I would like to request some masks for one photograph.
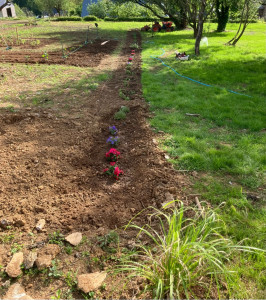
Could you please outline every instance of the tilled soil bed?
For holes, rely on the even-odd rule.
[[[4,63],[43,64],[59,64],[76,66],[85,67],[97,67],[101,61],[106,55],[110,55],[118,45],[118,41],[114,40],[102,40],[98,39],[90,43],[86,44],[82,43],[80,44],[74,45],[70,48],[64,50],[52,51],[44,51],[46,52],[34,51],[28,50],[29,45],[22,45],[18,48],[28,48],[23,50],[19,51],[15,48],[10,50],[4,50],[0,51],[0,62]],[[42,41],[41,46],[46,42]],[[31,48],[36,48],[36,46],[31,46]]]
[[[66,251],[67,244],[60,243],[61,251],[57,256],[58,268],[65,274],[69,271],[76,271],[76,275],[105,270],[116,263],[109,253],[104,252],[97,241],[111,230],[118,229],[127,224],[134,215],[151,205],[160,208],[166,200],[179,199],[186,201],[188,192],[189,180],[181,174],[175,171],[165,158],[165,153],[158,148],[157,137],[146,121],[151,116],[148,106],[142,97],[141,88],[141,50],[137,49],[133,60],[130,81],[133,85],[127,89],[135,88],[130,101],[123,100],[119,94],[126,76],[126,67],[131,45],[136,34],[138,44],[142,45],[139,32],[129,32],[125,46],[116,61],[112,56],[106,57],[105,64],[114,64],[112,77],[62,118],[53,108],[27,108],[14,113],[0,112],[0,219],[2,246],[0,254],[4,268],[11,259],[14,243],[22,246],[21,251],[33,250],[39,252],[47,242],[52,243],[51,236],[56,232],[66,235],[78,231],[85,237],[80,247],[73,247],[71,251]],[[15,280],[22,284],[28,295],[34,298],[48,298],[55,295],[56,290],[66,291],[68,287],[63,276],[59,278],[47,278],[47,274],[35,272],[27,273]],[[109,135],[108,127],[114,124],[119,130],[120,143],[117,149],[122,153],[118,166],[125,172],[118,181],[103,175],[103,170],[108,164],[104,155],[110,148],[105,142]],[[142,288],[141,281],[131,282],[131,288],[121,292],[113,290],[113,280],[110,275],[106,280],[106,287],[95,295],[101,298],[112,297],[133,298]],[[84,59],[84,66],[90,65],[84,56],[86,51],[88,60],[92,51],[95,55],[94,59],[98,56],[107,55],[113,51],[118,42],[109,42],[106,47],[88,45],[79,51],[80,59]],[[134,240],[134,233],[118,231],[120,235],[120,247],[130,248]],[[125,105],[131,108],[125,120],[114,120],[114,115],[120,107]],[[46,223],[43,231],[37,233],[35,226],[39,219],[45,219]],[[74,298],[85,298],[76,288],[72,293]],[[145,224],[146,220],[144,216],[137,219],[139,223]],[[8,279],[5,274],[1,280],[5,285]]]

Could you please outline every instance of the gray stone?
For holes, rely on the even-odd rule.
[[[25,269],[29,269],[32,268],[37,258],[37,253],[35,252],[29,252],[24,259],[24,263]]]
[[[20,267],[23,262],[23,253],[21,252],[17,252],[19,253],[15,253],[6,268],[6,271],[9,277],[13,277],[14,278],[19,276],[22,272],[20,268]]]
[[[94,272],[96,273],[85,274],[79,275],[77,279],[78,279],[78,288],[84,292],[85,293],[89,293],[87,292],[93,291],[97,289],[101,286],[107,275],[107,273],[103,272]]]
[[[76,246],[81,242],[82,238],[82,234],[80,232],[77,232],[73,233],[69,235],[64,239],[71,244],[71,245]]]

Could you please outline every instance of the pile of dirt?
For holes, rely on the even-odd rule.
[[[61,119],[60,113],[52,108],[28,108],[15,113],[1,112],[0,120],[0,222],[2,229],[0,236],[3,240],[11,230],[16,233],[15,241],[27,249],[33,245],[46,245],[49,234],[60,231],[63,235],[78,231],[89,239],[106,234],[111,230],[123,227],[137,213],[151,205],[160,208],[166,200],[181,199],[186,201],[185,189],[189,190],[189,179],[174,170],[171,164],[167,162],[164,152],[158,148],[157,136],[151,129],[146,119],[151,116],[148,106],[142,97],[141,78],[141,37],[139,32],[129,32],[125,47],[116,61],[110,55],[105,57],[104,64],[114,64],[114,70],[111,78],[85,99],[80,99],[80,103]],[[110,148],[106,142],[109,135],[108,128],[112,124],[118,128],[120,141],[118,149],[121,153],[119,166],[125,174],[117,181],[104,175],[103,170],[108,164],[104,155]],[[95,245],[87,245],[75,251],[76,257],[62,252],[57,256],[62,263],[60,267],[65,272],[70,268],[79,272],[100,271],[106,268],[106,265],[85,264],[81,252],[88,249],[102,260],[103,254],[101,249]],[[57,281],[51,282],[48,288],[42,281],[22,278],[18,280],[26,286],[28,294],[35,298],[49,298],[59,286]],[[94,54],[93,59],[110,54],[118,43],[111,41],[102,47],[98,40],[98,46],[88,45],[77,52],[78,59],[73,55],[71,59],[89,64],[86,60],[85,52],[88,60]],[[126,73],[128,57],[131,52],[130,46],[136,39],[140,47],[134,56],[130,74]],[[130,101],[122,100],[120,92],[124,85],[125,79],[131,82],[130,89],[134,89]],[[114,120],[114,114],[124,105],[129,106],[130,110],[125,120]],[[34,229],[39,219],[44,219],[46,223],[43,231],[38,232]],[[112,289],[111,279],[108,280],[106,290],[100,297],[107,297]],[[132,241],[132,234],[122,234],[122,244]],[[132,298],[135,289],[121,294],[125,298]],[[7,253],[10,253],[11,245],[5,245]],[[65,261],[71,261],[70,266]],[[93,60],[92,65],[98,64]],[[78,292],[77,297],[82,297]],[[136,282],[135,287],[140,285]]]

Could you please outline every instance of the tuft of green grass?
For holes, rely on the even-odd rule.
[[[155,299],[188,299],[201,297],[202,298],[218,298],[237,297],[237,294],[231,287],[235,281],[241,281],[239,276],[235,278],[231,275],[230,264],[236,253],[243,252],[250,254],[260,255],[263,251],[257,248],[244,246],[240,243],[236,243],[222,234],[223,230],[223,224],[215,211],[210,209],[205,209],[204,214],[191,207],[185,208],[182,202],[179,202],[180,208],[174,208],[170,212],[154,209],[151,219],[156,220],[156,225],[152,226],[147,224],[141,227],[130,223],[127,227],[133,228],[139,231],[138,235],[146,236],[145,240],[150,240],[149,247],[141,243],[137,247],[139,250],[123,263],[117,267],[117,272],[124,272],[128,273],[129,279],[133,277],[142,277],[146,283],[146,289],[151,291]],[[193,218],[188,218],[184,216],[193,214]]]

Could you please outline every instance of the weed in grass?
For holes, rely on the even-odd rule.
[[[150,216],[157,220],[157,224],[160,224],[160,229],[149,225],[141,227],[130,224],[126,227],[136,228],[139,232],[138,235],[144,235],[152,242],[152,247],[147,247],[142,244],[138,245],[139,250],[130,260],[128,259],[116,269],[119,272],[128,272],[130,278],[139,276],[147,280],[147,289],[151,291],[156,299],[187,299],[198,297],[197,292],[198,288],[201,287],[201,292],[200,297],[208,297],[210,292],[215,292],[215,298],[224,298],[228,292],[231,298],[233,296],[230,283],[233,279],[230,275],[229,263],[235,254],[240,251],[250,253],[262,253],[262,251],[256,248],[242,246],[241,244],[235,244],[229,239],[221,235],[221,222],[217,213],[212,210],[206,210],[203,216],[196,209],[190,208],[185,208],[180,202],[180,209],[174,209],[169,213],[155,209],[155,213]],[[186,218],[183,216],[189,212],[194,214],[193,219]],[[225,293],[221,287],[225,285],[226,282],[227,291]]]

